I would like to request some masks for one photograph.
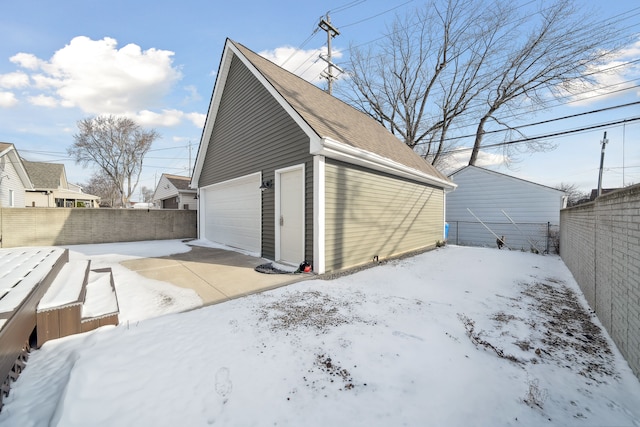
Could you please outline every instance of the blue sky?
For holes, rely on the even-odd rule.
[[[422,5],[420,1],[397,0],[333,1],[328,3],[291,1],[229,1],[63,0],[57,2],[24,0],[3,3],[0,27],[0,141],[13,143],[23,157],[29,160],[64,163],[70,183],[88,182],[93,169],[85,169],[68,158],[66,150],[73,142],[77,120],[103,113],[128,114],[144,126],[156,129],[162,135],[146,158],[140,185],[153,189],[162,172],[189,175],[189,159],[194,162],[225,39],[229,37],[277,62],[290,58],[284,66],[316,83],[323,64],[316,57],[326,42],[326,33],[315,30],[320,17],[330,10],[332,22],[342,33],[332,41],[337,62],[345,61],[349,44],[363,45],[381,37],[396,13],[404,14]],[[640,120],[624,125],[618,125],[552,139],[558,148],[549,152],[524,155],[509,168],[501,164],[503,159],[496,154],[484,156],[484,165],[495,170],[550,186],[563,182],[577,185],[585,191],[597,186],[601,141],[605,130],[609,141],[606,148],[603,187],[616,187],[640,182]],[[524,124],[639,101],[640,89],[633,89],[562,105],[527,117]],[[613,0],[600,12],[602,21],[620,14],[626,34],[635,35],[635,40],[617,61],[622,62],[640,59],[640,9],[635,1]],[[640,106],[636,105],[529,129],[531,136],[611,122],[640,116]],[[616,89],[640,84],[640,68],[637,63],[619,75],[609,75],[603,82],[623,82]],[[598,8],[601,2],[584,0],[578,4]],[[302,46],[303,52],[291,57],[294,50]]]

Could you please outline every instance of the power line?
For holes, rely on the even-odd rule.
[[[543,135],[498,143],[482,145],[478,148],[481,149],[493,148],[512,145],[521,143],[534,141],[558,136],[562,136],[577,133],[608,127],[640,121],[640,117],[633,117],[635,118],[626,119],[595,125],[569,130],[551,133]],[[449,154],[455,152],[465,151],[474,149],[472,147],[459,147],[449,150],[444,150],[443,153]]]
[[[343,25],[341,25],[341,28],[345,28],[359,24],[378,17],[404,6],[408,4],[413,2],[413,0],[408,0],[408,1],[392,8],[379,13],[360,20],[349,24]]]
[[[358,5],[362,3],[366,2],[366,0],[354,0],[344,5],[338,7],[327,12],[327,14],[330,13],[334,14],[342,12]]]
[[[599,113],[616,109],[623,108],[640,104],[640,101],[630,103],[607,107],[574,114],[565,116],[558,117],[537,122],[525,124],[504,129],[485,131],[483,135],[498,133],[508,131],[550,123],[591,114]],[[475,133],[456,137],[443,138],[443,141],[456,140],[473,137],[477,135]]]

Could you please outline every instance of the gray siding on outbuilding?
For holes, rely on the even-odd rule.
[[[434,247],[437,241],[443,240],[444,190],[416,182],[333,160],[327,159],[326,163],[325,212],[326,224],[325,229],[326,271],[339,270],[371,262],[374,256],[378,256],[380,260],[407,252]]]
[[[309,152],[309,138],[276,100],[238,58],[234,56],[232,60],[199,179],[199,186],[202,187],[261,171],[263,180],[274,179],[274,170],[304,163],[306,174],[306,210],[307,224],[305,256],[312,260],[313,239],[313,160]],[[272,189],[262,192],[262,257],[275,259],[275,191]]]

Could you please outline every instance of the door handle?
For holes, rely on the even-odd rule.
[[[284,224],[284,220],[283,216],[280,216],[280,221],[279,219],[280,225],[281,226],[285,225]]]

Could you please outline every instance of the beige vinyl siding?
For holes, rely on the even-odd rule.
[[[312,216],[313,210],[313,164],[312,157],[309,153],[309,138],[282,107],[236,56],[231,63],[199,180],[199,186],[202,187],[258,172],[262,172],[262,180],[275,179],[274,170],[304,163],[306,174],[306,215],[308,219],[306,230],[313,230]],[[273,189],[262,192],[262,256],[272,259],[275,258],[275,193]],[[307,231],[305,257],[312,258],[313,234]]]
[[[326,270],[331,271],[339,270],[371,262],[374,256],[378,256],[380,260],[412,251],[432,247],[443,237],[443,209],[444,197],[442,189],[334,161],[328,160],[326,164],[325,210],[326,224],[325,228]]]

